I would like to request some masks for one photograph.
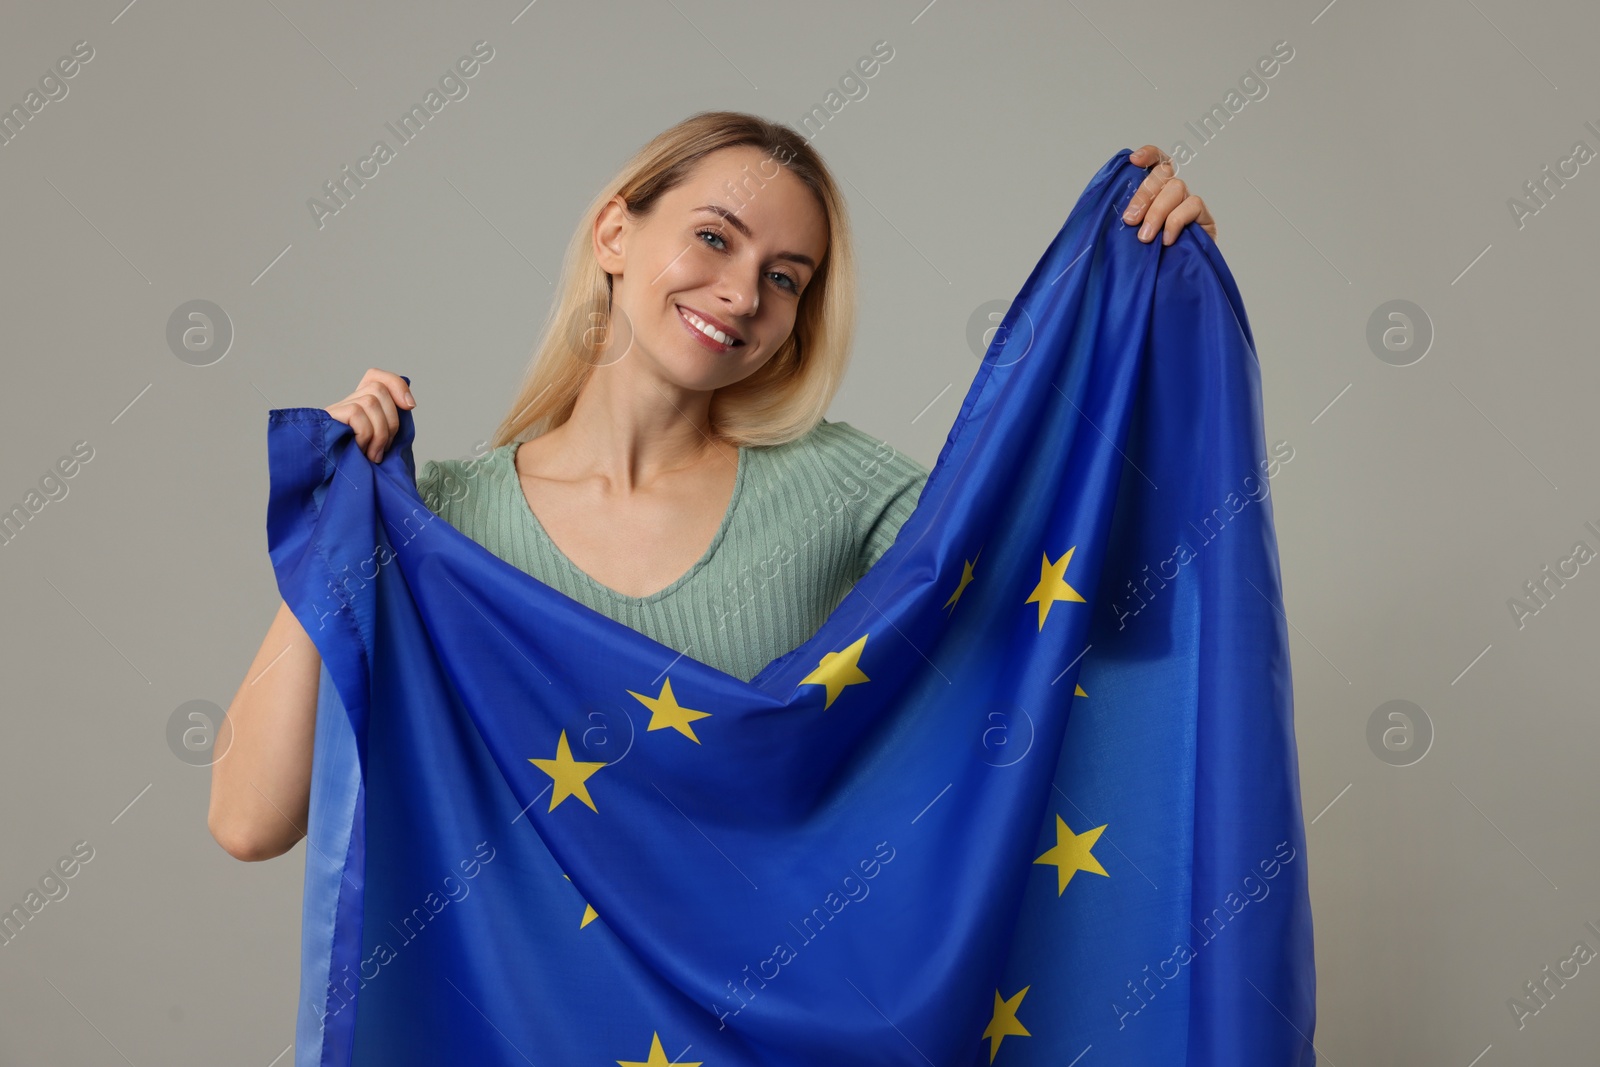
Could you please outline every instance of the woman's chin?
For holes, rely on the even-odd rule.
[[[747,376],[747,364],[742,357],[742,352],[736,355],[732,353],[719,354],[708,350],[689,339],[685,345],[675,345],[667,357],[654,359],[661,376],[680,388],[698,391],[710,391],[736,382]]]

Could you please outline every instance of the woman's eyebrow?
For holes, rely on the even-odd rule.
[[[694,210],[714,214],[722,218],[743,235],[748,238],[752,236],[751,230],[744,222],[737,218],[736,214],[723,206],[715,204],[706,204]],[[817,269],[815,261],[809,256],[794,252],[777,252],[775,258],[788,260],[806,265],[813,270]]]

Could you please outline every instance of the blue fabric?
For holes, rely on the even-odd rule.
[[[349,428],[314,407],[270,412],[268,543],[281,592],[324,657],[307,863],[297,1064],[1006,1065],[1313,1065],[1314,968],[1288,657],[1260,402],[1259,368],[1240,295],[1214,243],[1193,225],[1170,247],[1141,243],[1119,216],[1145,174],[1122,149],[1097,172],[1011,306],[973,381],[915,509],[888,551],[808,641],[745,683],[616,623],[506,563],[429,512],[416,491],[411,414],[381,464],[366,459]]]

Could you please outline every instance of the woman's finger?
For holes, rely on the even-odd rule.
[[[1143,181],[1130,201],[1122,216],[1125,222],[1132,224],[1147,216],[1148,209],[1164,189],[1177,179],[1172,176],[1169,162],[1157,165]]]
[[[1217,235],[1217,226],[1203,200],[1199,197],[1191,195],[1181,203],[1167,216],[1164,227],[1163,245],[1170,245],[1177,239],[1184,227],[1197,223],[1214,240]]]
[[[1183,227],[1198,218],[1201,208],[1198,198],[1190,196],[1180,203],[1167,215],[1163,226],[1162,243],[1169,246],[1176,240]]]
[[[397,374],[377,368],[369,368],[358,386],[357,392],[361,392],[363,387],[374,384],[382,388],[389,396],[395,404],[409,408],[415,406],[415,401],[404,378]]]
[[[1129,154],[1129,160],[1138,166],[1149,167],[1166,158],[1164,153],[1155,145],[1147,144]]]
[[[330,408],[330,415],[350,426],[354,434],[359,447],[371,458],[370,444],[376,434],[370,416],[358,403],[343,403],[334,406],[340,410],[337,414]]]
[[[1171,212],[1189,196],[1185,183],[1181,179],[1171,178],[1166,181],[1150,202],[1145,214],[1138,236],[1141,241],[1148,242],[1152,240],[1163,225]]]
[[[1202,220],[1202,225],[1214,238],[1215,226],[1210,220],[1209,214],[1200,198],[1195,196],[1189,196],[1167,215],[1163,229],[1163,244],[1169,246],[1175,241],[1184,227],[1198,220]]]
[[[399,417],[396,401],[385,384],[376,383],[365,387],[361,394],[365,398],[369,398],[378,405],[377,414],[388,430],[386,439],[399,432]]]
[[[381,460],[398,428],[398,417],[394,412],[392,400],[381,387],[377,391],[364,393],[356,400],[371,422],[374,432],[372,446],[369,453],[375,463]]]

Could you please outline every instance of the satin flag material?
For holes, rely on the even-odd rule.
[[[1122,149],[1098,171],[1004,316],[911,516],[894,544],[810,639],[745,683],[613,622],[506,563],[429,512],[416,491],[410,413],[381,464],[370,463],[347,427],[312,407],[269,412],[269,547],[281,592],[323,655],[306,870],[297,1064],[776,1065],[1313,1065],[1314,968],[1287,645],[1268,480],[1288,457],[1265,449],[1254,344],[1237,288],[1213,242],[1193,225],[1170,247],[1141,243],[1119,216],[1145,175]]]

